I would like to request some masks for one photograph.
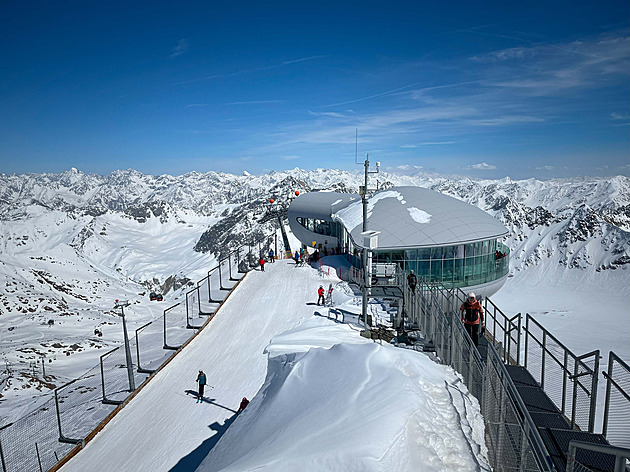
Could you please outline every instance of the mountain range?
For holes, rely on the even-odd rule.
[[[120,342],[119,321],[112,309],[114,298],[141,299],[149,290],[164,292],[167,302],[176,300],[180,288],[202,278],[218,258],[241,245],[277,234],[278,215],[285,218],[287,205],[297,192],[322,191],[357,192],[364,173],[327,169],[308,170],[296,169],[259,175],[237,175],[215,172],[152,176],[132,170],[119,170],[107,175],[86,174],[74,168],[59,174],[0,174],[0,351],[6,367],[0,375],[0,402],[23,391],[35,393],[49,388],[34,376],[16,376],[44,354],[51,358],[84,352],[84,358],[96,364],[99,349]],[[630,269],[630,178],[622,176],[565,180],[478,180],[393,170],[379,173],[370,182],[370,187],[386,188],[405,184],[426,187],[469,202],[499,219],[510,231],[504,242],[512,250],[510,275],[533,270],[545,271],[555,279],[567,274],[588,274],[588,279],[627,292]],[[140,305],[130,320],[132,326],[158,318],[164,306]],[[61,380],[78,374],[70,363],[56,373]],[[104,331],[102,339],[91,336],[95,328]]]

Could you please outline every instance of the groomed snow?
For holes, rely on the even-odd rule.
[[[328,320],[324,309],[315,305],[317,287],[337,280],[320,277],[314,268],[297,268],[289,260],[266,265],[265,272],[250,272],[206,328],[151,381],[81,452],[62,468],[63,472],[93,470],[96,463],[109,470],[157,471],[288,470],[480,470],[490,470],[484,459],[483,426],[478,404],[453,371],[432,361],[425,354],[374,343],[359,336],[357,327]],[[184,392],[196,389],[195,378],[200,367],[209,375],[204,403],[197,404],[195,397]],[[243,395],[252,401],[242,415],[234,415]]]

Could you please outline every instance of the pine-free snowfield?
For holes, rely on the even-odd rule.
[[[313,268],[295,268],[291,261],[267,264],[265,272],[255,271],[248,274],[208,326],[141,391],[62,471],[111,470],[123,471],[246,470],[398,470],[489,470],[484,460],[483,423],[477,404],[452,370],[435,363],[423,354],[374,343],[361,338],[352,326],[335,323],[313,313],[323,308],[314,306],[318,284],[334,281],[321,279]],[[203,404],[185,390],[196,390],[195,379],[200,368],[209,376]],[[253,400],[242,414],[234,415],[243,396]]]

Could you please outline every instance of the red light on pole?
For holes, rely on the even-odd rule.
[[[274,203],[275,200],[272,198],[270,198],[269,201],[270,203]]]
[[[300,192],[296,190],[295,193],[296,197],[297,196],[301,193]]]

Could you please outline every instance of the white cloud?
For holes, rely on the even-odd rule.
[[[494,165],[488,164],[485,162],[482,163],[474,164],[470,166],[470,168],[478,170],[495,170],[498,168]]]
[[[515,48],[502,50],[471,58],[478,62],[487,63],[500,62],[502,68],[496,67],[494,72],[498,78],[491,81],[494,85],[524,92],[534,96],[553,95],[572,88],[601,87],[627,79],[630,71],[630,37],[625,36],[597,41],[590,40],[541,45],[528,48]],[[519,62],[509,62],[510,59],[519,59]]]
[[[477,62],[491,62],[521,59],[531,56],[535,55],[535,50],[531,48],[518,47],[495,51],[487,54],[476,56],[472,56],[470,59]]]
[[[173,58],[179,56],[183,54],[187,51],[188,47],[188,43],[187,43],[186,39],[180,39],[177,45],[173,48],[172,52],[169,57]]]
[[[401,175],[414,175],[422,171],[423,167],[415,165],[400,165],[396,166],[388,166],[383,170],[394,173]]]
[[[253,100],[251,101],[244,101],[230,102],[226,104],[229,105],[242,105],[261,104],[273,104],[282,103],[285,101],[281,100]]]
[[[534,168],[537,170],[541,170],[550,171],[554,169],[554,167],[549,165],[545,165],[547,166],[538,167]]]
[[[300,159],[301,156],[295,155],[284,155],[282,156],[278,156],[282,159],[288,161]]]
[[[417,148],[417,145],[413,145],[414,144],[410,145],[401,145],[400,148],[405,149],[410,149]]]
[[[630,115],[622,115],[614,112],[612,113],[611,114],[611,119],[616,120],[626,120],[630,119]]]

